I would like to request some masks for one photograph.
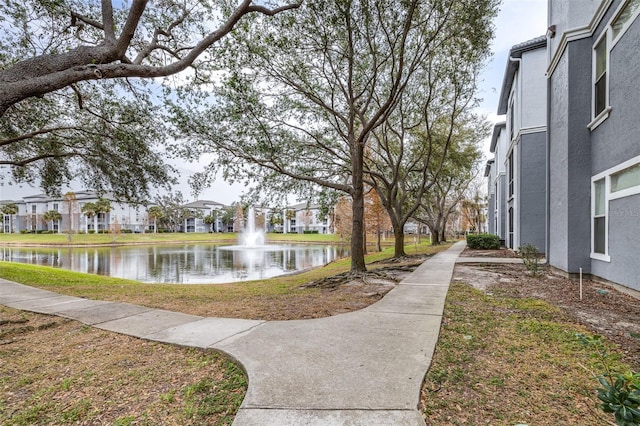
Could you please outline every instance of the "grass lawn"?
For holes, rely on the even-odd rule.
[[[581,345],[576,334],[592,335],[586,328],[567,319],[561,309],[540,299],[510,297],[499,292],[485,293],[468,284],[453,281],[445,305],[443,321],[435,355],[425,381],[421,399],[427,425],[517,425],[611,425],[614,417],[599,411],[595,388],[600,386],[593,375],[599,372],[597,350]],[[606,343],[611,362],[618,371],[630,371],[630,367],[622,362],[620,349],[614,344]]]
[[[204,285],[162,284],[147,284],[136,281],[73,272],[54,268],[35,266],[10,262],[0,262],[0,277],[32,286],[68,295],[92,299],[132,303],[150,307],[183,312],[195,315],[268,320],[310,318],[328,316],[335,312],[359,309],[373,302],[362,295],[310,288],[300,289],[301,285],[319,279],[348,271],[350,267],[350,258],[345,258],[306,272],[264,280],[226,284]],[[406,246],[407,254],[434,253],[441,250],[447,246],[433,247],[424,242],[420,245]],[[378,262],[392,257],[393,248],[386,248],[381,252],[375,252],[366,256],[367,263]]]
[[[13,425],[49,424],[172,425],[231,425],[246,392],[246,378],[239,367],[212,352],[161,344],[88,327],[74,321],[0,307],[0,424]],[[221,285],[150,285],[132,281],[71,272],[58,269],[0,261],[0,277],[65,294],[107,300],[122,301],[195,314],[245,318],[286,319],[325,316],[336,310],[353,310],[367,305],[378,299],[333,289],[300,289],[301,284],[349,270],[349,258],[300,274],[260,281]],[[372,270],[383,265],[378,262],[391,257],[392,248],[366,256]],[[447,247],[407,246],[408,253],[433,253]]]
[[[231,424],[246,391],[246,380],[239,368],[213,353],[155,343],[90,328],[73,321],[0,307],[0,425],[101,423],[108,424]],[[612,418],[599,411],[594,374],[598,372],[595,350],[580,344],[575,334],[591,335],[586,327],[571,320],[561,308],[538,298],[515,296],[499,287],[485,293],[464,282],[453,281],[447,297],[439,340],[421,395],[421,408],[428,425],[535,425],[609,425]],[[299,288],[302,284],[349,270],[348,258],[301,274],[250,282],[222,285],[158,285],[70,272],[58,269],[0,262],[0,277],[70,295],[133,303],[200,315],[263,319],[286,319],[325,316],[336,310],[352,310],[372,302],[335,289]],[[605,342],[614,367],[623,372],[631,369],[621,361],[623,347]],[[366,256],[370,269],[376,268],[393,253],[391,248]],[[442,250],[424,245],[406,247],[409,254]]]

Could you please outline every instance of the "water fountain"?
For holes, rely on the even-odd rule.
[[[252,205],[249,209],[247,216],[247,226],[242,235],[240,239],[242,245],[246,248],[253,248],[260,247],[264,246],[265,240],[265,235],[263,229],[257,230],[255,224],[255,209]]]

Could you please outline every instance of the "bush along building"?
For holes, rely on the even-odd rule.
[[[532,135],[536,141],[528,146],[524,138],[520,139],[521,148],[506,152],[507,206],[494,202],[494,234],[501,231],[495,219],[507,209],[507,246],[515,248],[528,242],[542,249],[552,267],[569,274],[585,273],[640,291],[640,245],[637,240],[640,230],[640,145],[637,134],[640,123],[640,91],[636,85],[640,74],[640,57],[637,53],[640,40],[640,0],[608,0],[584,2],[550,0],[548,30],[541,49],[547,65],[532,82],[525,78],[520,83],[523,95],[538,96],[539,109],[545,112],[547,133],[544,141],[540,142],[541,135]],[[511,98],[505,97],[504,86],[498,111],[506,115],[507,140],[516,147],[509,123],[518,124],[517,117],[511,118]],[[512,54],[525,46],[543,42],[543,38],[514,46],[504,80],[509,82],[512,60],[516,60],[517,70],[526,72],[525,51],[520,58]],[[539,229],[541,210],[544,217],[544,232],[539,232],[543,240],[533,240],[524,223],[534,223],[535,230]],[[491,169],[502,162],[497,151],[494,161],[488,165],[488,178],[500,173]],[[540,182],[544,182],[544,201],[540,197]],[[499,186],[499,178],[494,178],[493,185]],[[544,87],[539,86],[538,80],[545,81]],[[518,105],[517,93],[513,105]],[[536,203],[525,201],[528,197]]]

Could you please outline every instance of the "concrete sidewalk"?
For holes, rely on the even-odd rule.
[[[19,309],[66,317],[103,329],[156,341],[223,351],[243,365],[249,377],[249,388],[233,425],[425,425],[424,420],[417,409],[422,381],[429,367],[438,337],[444,303],[456,260],[466,245],[462,241],[425,262],[377,303],[359,311],[321,319],[271,322],[238,319],[206,318],[128,304],[89,300],[61,295],[0,279],[0,304]]]

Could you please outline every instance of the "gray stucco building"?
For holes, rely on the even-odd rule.
[[[544,73],[547,62],[546,37],[539,37],[511,47],[509,59],[508,59],[497,112],[506,116],[506,123],[500,123],[495,126],[491,144],[491,151],[495,154],[494,171],[495,176],[494,189],[495,197],[493,218],[495,233],[501,237],[507,247],[516,249],[527,244],[535,245],[542,254],[546,251],[545,227],[546,217],[546,84]]]
[[[547,71],[550,98],[548,108],[549,138],[548,142],[549,206],[548,216],[549,230],[548,257],[551,265],[569,273],[586,272],[640,291],[640,242],[640,144],[637,136],[640,123],[640,91],[638,87],[640,64],[638,49],[640,42],[640,0],[612,0],[576,2],[550,0],[549,5],[549,63]]]
[[[506,245],[515,248],[529,242],[543,249],[551,266],[569,274],[585,273],[640,291],[640,143],[637,135],[640,128],[640,91],[637,84],[640,74],[640,19],[640,0],[549,0],[549,25],[546,36],[513,46],[507,66],[498,112],[506,116],[508,122],[496,124],[491,145],[496,160],[487,167],[496,167],[504,161],[506,168],[506,205],[501,204],[498,195],[499,177],[494,177],[494,232],[500,236],[499,214],[506,210]],[[534,51],[543,55],[544,69],[539,71],[526,57]],[[521,114],[535,114],[536,121],[518,121],[518,106],[522,102]],[[499,148],[503,131],[507,133],[508,151],[503,155]],[[545,111],[543,121],[533,111]],[[499,176],[498,169],[488,172],[488,176]]]

